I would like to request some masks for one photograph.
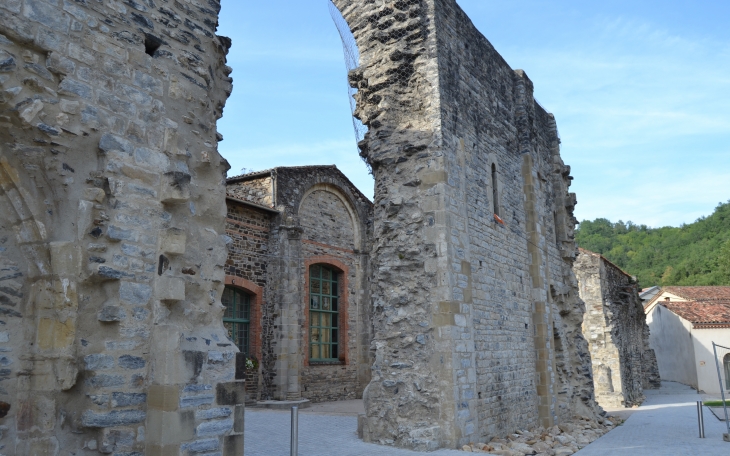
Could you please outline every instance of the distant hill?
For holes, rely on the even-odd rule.
[[[730,201],[727,203],[718,205],[712,215],[703,217],[693,223],[677,227],[649,228],[645,225],[619,221],[615,223],[603,218],[581,222],[576,232],[576,242],[581,247],[601,254],[630,274],[636,275],[642,287],[657,285],[730,285]]]

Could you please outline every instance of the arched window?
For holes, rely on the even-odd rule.
[[[223,320],[225,326],[228,332],[228,336],[237,346],[242,353],[250,355],[250,326],[251,304],[251,296],[240,289],[226,286],[223,293],[221,300],[226,309]]]
[[[730,390],[730,353],[724,356],[723,361],[724,370],[725,376],[726,389]]]
[[[499,209],[499,201],[498,186],[497,171],[496,164],[492,163],[491,168],[491,177],[493,205],[493,211],[495,215],[500,216]]]
[[[310,300],[309,331],[310,361],[334,361],[339,359],[339,308],[338,275],[337,271],[324,265],[311,265],[310,270],[310,288],[309,292]]]

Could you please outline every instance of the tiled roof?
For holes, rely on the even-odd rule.
[[[691,301],[726,300],[730,301],[730,286],[668,286],[662,288],[662,290]]]
[[[715,300],[711,301],[689,301],[685,302],[669,301],[664,301],[659,304],[668,309],[682,318],[692,323],[695,328],[700,327],[726,326],[730,324],[730,300]]]

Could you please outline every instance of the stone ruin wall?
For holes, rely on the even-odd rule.
[[[661,383],[655,354],[649,345],[649,331],[641,299],[638,294],[638,284],[623,271],[597,254],[582,249],[573,267],[579,282],[581,298],[586,302],[587,310],[583,325],[583,332],[589,343],[593,367],[596,398],[602,407],[629,407],[641,404],[645,398],[642,390],[659,388]]]
[[[236,380],[236,350],[223,331],[221,298],[226,252],[224,234],[224,174],[228,166],[217,151],[216,121],[232,88],[225,56],[231,41],[215,35],[219,1],[3,0],[0,4],[0,318],[5,363],[0,371],[0,398],[10,409],[1,420],[3,453],[43,455],[71,454],[164,455],[210,452],[243,454],[243,383]]]
[[[360,144],[361,154],[371,165],[375,179],[374,245],[371,255],[375,363],[372,368],[372,380],[364,392],[366,414],[358,424],[365,440],[417,449],[454,447],[572,418],[576,414],[594,418],[599,410],[594,402],[589,349],[580,329],[584,311],[571,267],[576,251],[573,239],[575,194],[567,193],[571,177],[559,154],[559,141],[553,116],[545,112],[532,97],[532,84],[524,72],[512,70],[452,0],[355,1],[333,0],[350,27],[360,50],[360,67],[349,73],[350,84],[357,88],[355,115],[370,129]],[[497,166],[498,211],[505,225],[497,223],[493,216],[491,165]]]

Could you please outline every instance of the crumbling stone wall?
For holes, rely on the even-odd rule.
[[[365,440],[418,449],[458,446],[508,434],[516,429],[552,425],[578,414],[593,417],[598,410],[593,397],[589,350],[580,330],[584,309],[571,268],[575,253],[573,238],[575,195],[567,193],[571,177],[559,154],[559,140],[553,116],[544,111],[532,97],[532,84],[523,71],[513,71],[452,0],[355,1],[333,0],[347,22],[359,47],[360,67],[350,72],[349,81],[357,89],[355,114],[369,129],[359,148],[375,176],[375,225],[371,258],[375,363],[371,381],[364,394],[366,413],[359,424]]]
[[[371,328],[368,301],[368,252],[371,236],[372,205],[335,166],[308,166],[304,167],[282,167],[228,179],[228,194],[236,200],[229,200],[229,234],[233,239],[229,257],[229,274],[252,280],[262,287],[261,320],[251,324],[261,325],[260,399],[293,400],[308,399],[313,402],[359,398],[369,378]],[[340,299],[339,360],[330,362],[310,362],[309,343],[309,267],[315,264],[324,264],[339,271]],[[270,210],[254,206],[246,207],[241,201],[258,205],[271,200]],[[269,229],[264,236],[264,217],[268,217]]]
[[[215,35],[219,1],[125,1],[8,0],[0,2],[0,299],[7,365],[2,371],[0,401],[9,404],[9,413],[1,418],[4,453],[21,455],[94,454],[154,455],[221,451],[226,454],[243,454],[242,382],[236,382],[235,349],[222,327],[220,297],[223,286],[225,256],[223,175],[228,165],[218,154],[216,124],[232,86],[224,59],[231,41]]]
[[[589,343],[594,373],[594,382],[597,400],[602,407],[614,407],[639,405],[644,399],[643,389],[660,388],[658,368],[653,350],[649,346],[649,331],[641,300],[638,294],[638,285],[633,278],[598,254],[581,249],[574,266],[574,270],[579,283],[581,298],[586,302],[587,310],[583,325],[583,332]]]
[[[228,194],[232,197],[242,200],[262,205],[267,207],[271,207],[273,203],[272,199],[273,193],[273,182],[270,173],[257,178],[253,177],[246,180],[246,185],[233,185],[228,187]]]

